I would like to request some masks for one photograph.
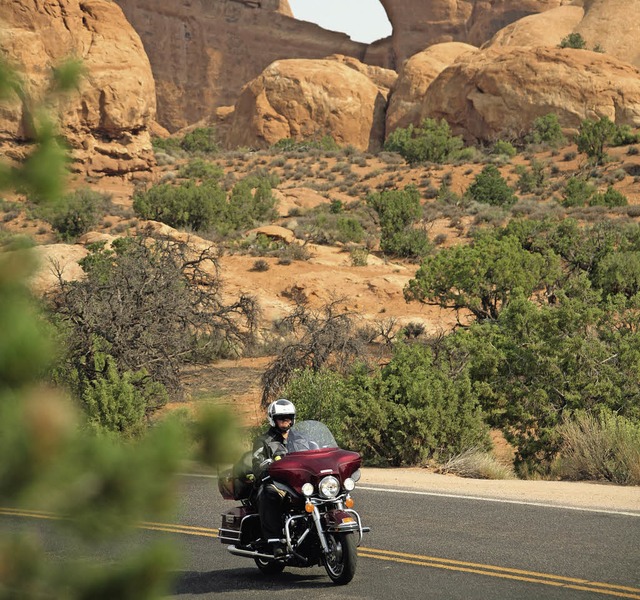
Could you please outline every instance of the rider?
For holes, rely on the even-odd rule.
[[[300,441],[294,432],[289,432],[295,422],[296,410],[292,402],[286,399],[282,398],[271,403],[267,409],[267,416],[270,426],[267,432],[255,440],[253,448],[253,469],[256,481],[259,486],[257,497],[258,509],[262,530],[263,539],[271,546],[274,556],[280,557],[286,553],[281,541],[282,535],[282,519],[283,507],[287,492],[276,486],[269,478],[268,468],[273,460],[278,460],[290,451],[295,437],[296,443]]]

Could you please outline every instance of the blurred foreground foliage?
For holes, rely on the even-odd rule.
[[[36,265],[31,254],[17,242],[5,244],[0,253],[0,451],[0,518],[9,523],[0,537],[0,599],[114,599],[144,599],[165,597],[170,584],[169,571],[175,564],[176,554],[166,542],[127,545],[131,552],[109,550],[108,562],[98,555],[142,521],[170,516],[173,505],[177,471],[187,456],[212,464],[231,459],[235,448],[234,426],[228,415],[211,411],[195,422],[168,418],[134,441],[124,441],[112,433],[91,434],[85,417],[65,394],[45,384],[46,377],[58,356],[54,334],[26,284]],[[21,165],[0,165],[0,190],[19,190],[43,205],[54,206],[63,195],[66,155],[52,119],[37,107],[32,107],[18,76],[0,57],[0,100],[21,101],[31,116],[33,151]],[[69,63],[53,71],[50,95],[72,87],[77,80],[78,63]],[[47,553],[52,538],[42,533],[52,531],[56,541],[63,541],[63,553]]]

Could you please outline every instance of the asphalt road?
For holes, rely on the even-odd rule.
[[[219,497],[216,480],[205,476],[185,476],[182,480],[180,509],[172,522],[143,525],[125,544],[141,544],[164,537],[176,541],[181,551],[181,569],[174,574],[176,581],[171,598],[182,600],[225,598],[258,599],[273,594],[280,600],[309,597],[326,600],[376,599],[395,600],[428,599],[441,600],[557,599],[640,598],[640,512],[570,509],[561,507],[505,503],[474,498],[452,497],[375,489],[364,485],[357,488],[353,498],[365,524],[372,528],[359,549],[357,575],[348,586],[333,586],[323,568],[289,569],[277,577],[265,578],[251,560],[230,555],[216,537],[221,513],[235,504]],[[42,529],[48,529],[53,522],[36,513],[0,509],[0,528],[16,528],[27,518]],[[64,541],[54,533],[48,537],[48,551],[63,557],[67,551]],[[112,551],[115,556],[122,548],[108,547],[101,553],[107,561]]]
[[[636,515],[490,502],[479,500],[374,491],[363,486],[354,493],[357,509],[371,530],[359,550],[358,567],[355,579],[346,587],[333,586],[322,568],[288,569],[276,578],[264,578],[250,560],[230,555],[219,541],[212,537],[219,523],[219,514],[235,504],[221,499],[217,492],[216,481],[205,477],[185,477],[179,522],[199,529],[179,534],[185,568],[178,575],[174,598],[261,598],[274,591],[278,598],[369,599],[521,599],[640,598],[640,514]]]

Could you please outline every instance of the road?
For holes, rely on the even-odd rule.
[[[205,476],[185,476],[182,480],[180,511],[171,523],[144,524],[135,536],[137,544],[163,536],[179,542],[182,568],[175,573],[176,583],[171,597],[177,600],[219,598],[261,599],[275,592],[279,600],[309,597],[326,600],[379,599],[391,600],[430,599],[436,600],[557,599],[640,598],[640,511],[574,509],[535,503],[503,503],[480,498],[384,489],[370,485],[360,485],[355,494],[356,507],[371,530],[359,550],[357,575],[347,587],[333,586],[322,568],[288,569],[276,578],[264,578],[250,560],[230,555],[216,537],[220,513],[235,504],[219,497],[216,480]],[[15,525],[16,519],[30,516],[0,509],[0,525]],[[61,544],[53,539],[49,548],[55,553],[65,554]],[[39,526],[47,528],[46,519]]]
[[[194,533],[180,536],[187,568],[180,573],[175,598],[262,598],[267,593],[277,591],[278,598],[298,598],[311,594],[314,598],[373,599],[515,599],[640,598],[640,513],[573,510],[548,506],[490,502],[479,499],[384,491],[363,485],[355,494],[357,509],[372,530],[359,550],[358,569],[355,580],[344,589],[333,586],[321,568],[288,570],[276,579],[264,579],[250,560],[230,555],[217,540]],[[180,522],[209,530],[217,527],[220,513],[234,503],[220,499],[214,480],[203,477],[187,477],[184,481]]]

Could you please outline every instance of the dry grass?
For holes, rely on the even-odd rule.
[[[450,457],[447,461],[436,468],[436,472],[443,474],[453,474],[462,477],[480,479],[514,479],[515,475],[512,469],[499,462],[493,455],[484,451],[474,447],[466,450],[459,454]]]
[[[572,420],[566,420],[560,429],[563,439],[563,447],[555,468],[555,473],[562,478],[577,480],[599,480],[625,485],[640,485],[640,425],[614,414],[596,417],[590,414],[583,414]]]

